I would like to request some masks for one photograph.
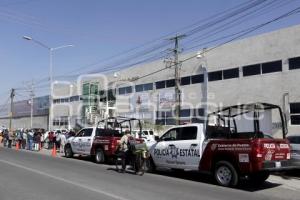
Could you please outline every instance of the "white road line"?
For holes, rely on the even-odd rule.
[[[124,198],[120,196],[107,192],[99,189],[89,187],[85,185],[77,183],[75,183],[69,180],[55,176],[52,175],[38,170],[26,167],[15,163],[0,159],[0,162],[4,163],[8,165],[29,171],[34,173],[48,177],[56,180],[60,181],[80,187],[90,191],[95,192],[100,194],[105,195],[111,198],[118,200],[130,200],[125,198]]]

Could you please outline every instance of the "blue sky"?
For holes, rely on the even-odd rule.
[[[24,86],[24,81],[34,80],[38,84],[36,94],[45,94],[48,90],[46,81],[49,71],[49,60],[48,51],[32,42],[22,39],[22,35],[27,35],[46,44],[50,47],[55,47],[72,43],[74,47],[57,50],[54,54],[54,76],[88,72],[92,70],[100,70],[109,66],[114,66],[115,58],[105,63],[98,61],[120,54],[126,59],[126,51],[133,48],[149,42],[154,39],[162,37],[158,42],[164,42],[163,36],[173,32],[175,36],[176,29],[184,32],[182,28],[242,3],[249,2],[245,0],[147,0],[38,0],[0,0],[0,22],[1,26],[0,49],[1,82],[0,89],[0,103],[5,103],[8,97],[10,88]],[[244,29],[267,21],[300,6],[300,0],[275,0],[272,6],[255,17],[251,17],[246,21],[233,27],[226,32],[220,32],[219,36],[237,32]],[[251,34],[257,34],[299,24],[300,20],[300,15],[297,14],[265,27]],[[16,99],[26,99],[28,95],[25,91],[19,91]],[[196,42],[183,47],[187,49],[198,43]],[[265,0],[265,5],[273,0]]]

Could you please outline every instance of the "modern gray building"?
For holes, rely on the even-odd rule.
[[[205,50],[199,49],[201,56],[196,56],[198,51],[179,55],[179,60],[183,61],[180,68],[181,84],[180,88],[182,102],[180,115],[182,122],[202,122],[207,93],[208,105],[208,112],[213,111],[219,107],[252,102],[265,102],[280,105],[287,117],[289,132],[295,134],[300,134],[300,26],[295,26],[235,41],[213,49],[208,48]],[[132,117],[139,117],[150,124],[169,125],[175,124],[174,112],[175,92],[174,67],[168,66],[162,59],[153,62],[131,67],[105,76],[101,74],[86,75],[80,76],[76,82],[57,84],[54,88],[53,117],[53,124],[55,128],[68,127],[86,123],[92,124],[107,116],[118,115]],[[204,80],[204,72],[206,68],[208,75],[208,84]]]

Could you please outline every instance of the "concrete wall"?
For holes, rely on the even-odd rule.
[[[12,127],[13,129],[24,128],[30,128],[31,122],[31,118],[29,117],[24,117],[20,118],[14,118],[12,121]],[[36,116],[34,117],[33,118],[33,128],[42,128],[47,129],[48,125],[48,116]],[[1,118],[0,121],[0,125],[5,127],[8,128],[9,126],[9,119],[7,118]]]

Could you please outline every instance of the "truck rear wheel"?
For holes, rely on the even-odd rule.
[[[237,186],[239,178],[238,174],[235,168],[230,162],[226,161],[220,161],[218,162],[217,162],[214,173],[214,176],[217,183],[222,186],[229,187],[229,186],[233,187]]]
[[[96,150],[95,158],[95,162],[99,164],[102,163],[106,162],[105,161],[105,156],[103,150],[99,148],[99,149]]]

